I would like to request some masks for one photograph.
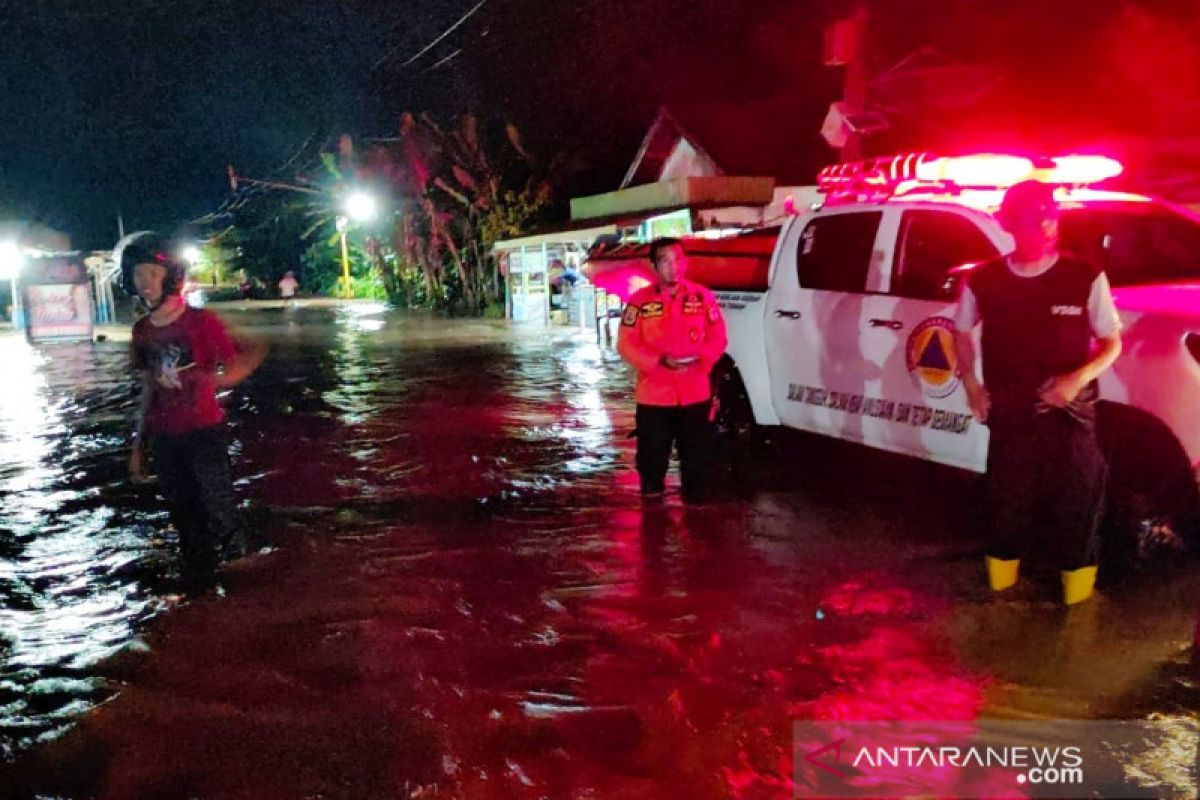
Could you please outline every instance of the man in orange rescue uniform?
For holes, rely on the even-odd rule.
[[[651,243],[649,257],[659,282],[634,293],[624,311],[618,341],[618,353],[638,371],[636,388],[637,464],[643,498],[658,498],[664,494],[664,481],[673,442],[678,451],[683,499],[688,502],[704,501],[709,489],[708,480],[713,448],[711,440],[711,370],[724,351],[727,341],[724,319],[710,290],[685,279],[687,259],[679,239],[661,238]]]

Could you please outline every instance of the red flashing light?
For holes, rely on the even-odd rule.
[[[1030,159],[1018,156],[995,154],[980,154],[967,156],[937,158],[921,162],[916,169],[916,178],[923,182],[948,183],[964,187],[997,187],[1010,186],[1032,176],[1034,165]]]
[[[903,188],[915,188],[921,186],[936,186],[978,189],[1003,189],[1025,180],[1035,179],[1054,185],[1082,186],[1099,182],[1121,174],[1124,165],[1111,157],[1096,155],[1070,155],[1049,159],[1033,159],[1017,155],[993,153],[943,157],[935,157],[922,152],[833,165],[822,170],[818,177],[818,186],[827,193],[894,193]]]
[[[1054,166],[1049,177],[1042,179],[1049,183],[1075,185],[1083,185],[1095,183],[1120,175],[1125,169],[1119,161],[1109,157],[1098,155],[1069,155],[1053,158]]]

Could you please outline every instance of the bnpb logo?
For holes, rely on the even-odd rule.
[[[906,350],[906,366],[927,396],[934,398],[944,398],[953,393],[960,383],[957,368],[957,359],[953,344],[954,324],[951,319],[941,316],[928,318],[915,328],[908,340]]]

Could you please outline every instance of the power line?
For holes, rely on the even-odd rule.
[[[400,67],[406,67],[419,59],[432,49],[462,25],[486,4],[489,0],[478,0],[480,1],[442,33],[426,46],[402,63]],[[376,62],[375,68],[379,67],[389,59],[395,48]]]
[[[459,48],[450,54],[437,62],[428,69],[433,70],[438,68],[445,64],[459,55],[463,52],[462,48]]]
[[[406,61],[401,64],[402,67],[407,66],[417,60],[443,40],[464,23],[486,4],[487,0],[481,0],[477,4],[468,11],[456,22],[424,48]]]
[[[237,175],[238,187],[224,198],[215,209],[191,220],[189,224],[196,225],[207,225],[229,217],[235,212],[279,189],[297,190],[311,194],[321,194],[319,190],[308,187],[286,185],[281,181],[251,179]],[[304,162],[298,169],[302,172],[315,167],[319,161],[319,155],[332,144],[328,136],[323,143],[318,142],[318,130],[312,130],[290,157],[268,172],[268,176],[278,175]],[[297,183],[311,183],[298,174],[293,180]],[[317,152],[310,154],[313,144],[317,144]]]
[[[289,168],[305,154],[308,148],[312,143],[316,137],[318,132],[317,130],[313,130],[290,158],[286,160],[283,164],[273,171],[277,173]]]

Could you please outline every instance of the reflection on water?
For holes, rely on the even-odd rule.
[[[150,786],[187,786],[196,797],[243,791],[244,740],[270,744],[253,766],[256,782],[288,796],[427,796],[749,798],[791,796],[793,719],[974,719],[982,713],[1109,714],[1156,708],[1193,720],[1178,704],[1183,677],[1166,673],[1190,614],[1170,592],[1096,606],[1098,617],[1065,617],[1037,599],[994,605],[979,590],[977,553],[961,531],[962,503],[952,490],[921,496],[922,488],[816,452],[784,453],[750,497],[702,508],[640,506],[632,463],[630,378],[614,355],[573,334],[527,335],[495,323],[439,321],[357,308],[332,312],[296,307],[238,315],[233,321],[270,341],[273,354],[245,388],[229,396],[239,490],[254,503],[257,532],[280,546],[272,572],[248,573],[223,600],[186,619],[172,616],[158,676],[142,677],[140,698],[108,704],[93,720],[113,752],[134,753],[141,773],[114,763],[109,783],[136,797]],[[124,483],[124,442],[132,403],[121,344],[33,349],[10,337],[0,341],[13,390],[0,395],[0,614],[0,734],[10,750],[59,731],[112,691],[96,664],[144,629],[170,576],[169,531],[156,499]],[[184,702],[198,702],[194,730],[182,725],[169,751],[156,744]],[[1147,755],[1153,765],[1183,764],[1176,753]],[[1148,701],[1138,691],[1152,684],[1171,698]]]
[[[124,348],[71,344],[37,350],[15,336],[0,337],[0,358],[7,379],[0,395],[0,743],[6,751],[60,731],[105,692],[93,673],[93,665],[129,642],[136,628],[156,607],[138,564],[151,560],[154,547],[149,534],[153,512],[140,521],[132,513],[141,502],[123,484],[125,452],[131,405]]]

